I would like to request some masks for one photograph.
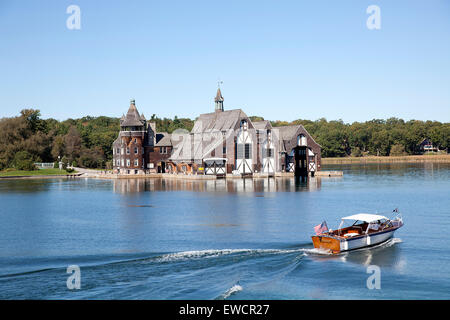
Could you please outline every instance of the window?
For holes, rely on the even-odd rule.
[[[134,153],[137,154],[138,154],[138,149],[136,146],[134,149]]]
[[[134,140],[134,143],[138,142],[137,141],[136,137]]]
[[[120,148],[117,148],[116,150],[116,154],[120,154]]]
[[[267,157],[273,157],[273,149],[271,148],[267,149],[266,150],[267,153],[266,154]]]
[[[306,137],[302,134],[300,134],[297,138],[297,142],[298,146],[306,146],[307,144]]]
[[[245,159],[251,159],[251,144],[245,144]]]
[[[223,148],[223,154],[226,155],[227,151],[227,149],[225,145]]]
[[[245,120],[244,119],[241,123],[241,127],[243,130],[247,130],[247,121]]]
[[[244,157],[244,144],[237,144],[237,151],[236,158],[239,159],[243,159]]]
[[[128,146],[126,149],[126,154],[130,154],[130,150]]]
[[[162,154],[166,154],[167,152],[167,147],[160,147],[160,153]]]
[[[118,166],[120,166],[120,161],[121,160],[117,159],[116,164]]]
[[[139,166],[139,161],[140,160],[136,159],[134,161],[134,166]]]
[[[130,165],[130,159],[127,159],[126,166],[129,167]]]

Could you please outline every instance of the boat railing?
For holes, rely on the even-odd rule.
[[[394,227],[398,227],[402,225],[403,223],[402,213],[396,212],[395,216],[394,216],[385,223],[382,229],[383,230],[387,228]]]

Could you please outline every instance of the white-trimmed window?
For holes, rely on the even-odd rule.
[[[134,165],[135,167],[139,166],[139,160],[137,159],[134,160]]]
[[[130,154],[130,150],[128,146],[126,149],[126,154]]]
[[[130,159],[127,159],[126,164],[127,167],[130,167]]]
[[[137,154],[138,154],[138,147],[134,147],[134,153]]]

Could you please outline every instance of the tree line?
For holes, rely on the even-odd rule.
[[[11,168],[22,170],[32,170],[34,162],[57,162],[62,159],[64,166],[71,165],[88,168],[107,168],[111,166],[112,154],[112,144],[117,137],[120,130],[120,118],[106,116],[94,117],[88,116],[77,119],[68,119],[64,121],[59,121],[55,119],[42,119],[39,110],[29,109],[23,109],[18,117],[4,118],[0,119],[0,170]],[[179,128],[191,130],[193,126],[193,120],[176,117],[172,120],[167,118],[161,119],[153,115],[151,121],[156,123],[157,131],[170,133]]]
[[[443,123],[436,121],[427,121],[413,120],[407,121],[397,118],[390,118],[386,120],[380,119],[375,119],[364,122],[354,122],[351,124],[345,123],[341,120],[335,121],[328,121],[323,118],[315,121],[305,120],[300,119],[289,123],[279,121],[271,122],[274,127],[282,125],[301,124],[322,147],[322,157],[327,157],[364,156],[368,155],[381,156],[389,156],[412,155],[421,153],[420,147],[420,143],[426,138],[430,139],[439,150],[448,151],[450,146],[450,123]]]
[[[66,164],[89,168],[107,168],[111,166],[112,152],[112,143],[118,136],[120,128],[120,119],[112,117],[86,117],[61,121],[53,119],[42,119],[39,110],[29,109],[23,109],[18,117],[4,118],[0,119],[0,170],[8,168],[14,168],[22,170],[31,170],[34,162],[55,162],[60,159]],[[322,157],[336,157],[374,155],[382,156],[416,154],[420,151],[419,144],[425,138],[430,138],[439,149],[446,150],[450,147],[450,123],[443,123],[435,121],[420,121],[416,120],[406,121],[395,118],[384,120],[377,119],[364,122],[345,123],[341,120],[328,122],[325,118],[314,121],[300,119],[291,122],[277,121],[271,122],[274,127],[285,125],[292,125],[301,124],[322,147]],[[162,119],[153,115],[149,121],[156,122],[156,131],[172,133],[176,129],[191,130],[195,121],[187,118]],[[263,120],[262,117],[252,116],[252,120]]]

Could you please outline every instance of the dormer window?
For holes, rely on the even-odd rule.
[[[241,125],[241,127],[245,132],[248,128],[248,124],[246,120],[242,120]]]
[[[297,138],[297,145],[300,146],[307,146],[306,136],[302,134],[300,134]]]

